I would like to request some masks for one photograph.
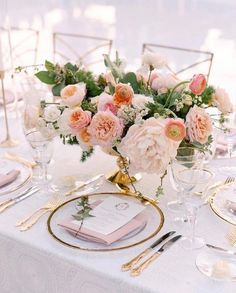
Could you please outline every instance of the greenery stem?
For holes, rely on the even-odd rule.
[[[169,97],[168,95],[166,102],[164,106],[164,108],[168,107],[169,101],[170,101],[173,94],[178,87],[184,84],[186,84],[190,82],[191,81],[183,81],[179,83],[170,91]]]

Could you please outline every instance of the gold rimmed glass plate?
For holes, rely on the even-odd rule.
[[[59,225],[63,219],[67,218],[76,213],[76,203],[80,197],[76,197],[66,202],[61,205],[51,213],[48,219],[48,230],[52,237],[61,243],[70,247],[82,250],[91,251],[109,251],[125,249],[141,244],[158,234],[162,227],[164,222],[164,216],[162,211],[155,203],[151,202],[145,206],[144,214],[146,212],[147,220],[146,224],[134,233],[127,236],[109,245],[94,242],[90,242],[86,240],[80,239],[75,237]],[[116,192],[109,192],[105,193],[95,193],[87,195],[91,204],[94,202],[103,200],[110,196],[116,196],[120,198],[125,198],[126,200],[133,201],[136,203],[141,203],[139,199],[132,194],[127,194]]]
[[[12,182],[8,184],[1,187],[0,188],[0,195],[3,195],[8,194],[17,190],[27,183],[31,178],[32,176],[32,169],[21,163],[13,161],[6,159],[1,159],[0,162],[0,172],[1,174],[5,174],[13,170],[18,170],[21,172],[20,173],[16,179]]]
[[[210,205],[215,214],[221,218],[222,219],[231,224],[236,225],[236,183],[232,184],[226,188],[218,190],[215,194],[211,196],[210,201]]]

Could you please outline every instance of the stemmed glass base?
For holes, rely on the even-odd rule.
[[[175,200],[175,201],[168,202],[167,205],[168,209],[171,211],[178,213],[184,213],[185,211],[185,207],[183,202],[179,200]]]
[[[204,240],[202,238],[198,237],[194,237],[193,239],[185,238],[182,240],[181,240],[180,244],[183,248],[189,250],[187,249],[191,250],[198,249],[202,248],[205,244]]]

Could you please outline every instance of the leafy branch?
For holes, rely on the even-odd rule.
[[[84,219],[90,217],[95,217],[89,213],[93,210],[92,209],[89,203],[88,196],[82,196],[78,202],[77,203],[78,208],[79,206],[79,210],[75,215],[71,215],[78,221],[82,221],[80,228],[81,228]]]

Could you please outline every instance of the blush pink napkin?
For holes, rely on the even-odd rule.
[[[20,171],[18,170],[12,170],[6,174],[0,174],[0,187],[2,187],[6,185],[11,183],[12,182],[17,179],[17,178],[20,173]]]
[[[115,231],[113,233],[106,235],[87,229],[82,226],[81,230],[80,227],[80,222],[78,222],[78,225],[72,222],[76,220],[72,217],[68,218],[62,221],[59,225],[76,237],[94,242],[102,243],[107,245],[112,244],[112,243],[117,241],[128,234],[145,225],[148,219],[147,215],[144,211],[135,217],[126,224]],[[96,202],[97,206],[98,202]],[[99,203],[101,202],[100,200]]]

